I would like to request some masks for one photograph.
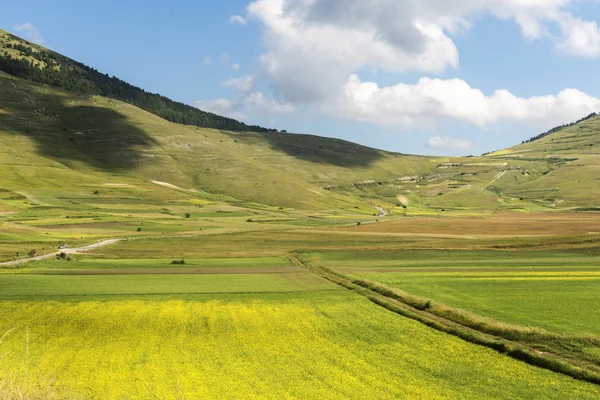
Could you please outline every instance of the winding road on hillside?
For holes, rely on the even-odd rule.
[[[91,250],[107,245],[114,244],[122,239],[110,239],[93,244],[77,248],[71,248],[59,250],[53,253],[46,254],[38,256],[5,262],[0,263],[0,267],[7,266],[12,266],[32,261],[36,261],[46,259],[54,258],[61,253],[70,254],[74,254]]]

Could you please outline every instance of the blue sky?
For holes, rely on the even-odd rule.
[[[299,132],[337,137],[392,151],[426,154],[477,154],[510,146],[559,124],[570,122],[600,108],[600,28],[600,4],[595,0],[410,0],[282,0],[178,1],[176,6],[157,1],[112,1],[94,2],[5,0],[0,20],[1,27],[145,89],[208,110],[242,119],[246,122]]]

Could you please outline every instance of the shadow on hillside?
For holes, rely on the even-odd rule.
[[[267,142],[271,148],[277,151],[282,152],[297,159],[314,163],[332,165],[343,167],[367,167],[384,156],[384,152],[376,149],[371,148],[343,140],[302,134],[280,133],[275,132],[263,133],[247,133],[223,132],[237,140],[243,140],[246,138],[254,138],[258,137],[258,142]]]
[[[67,99],[56,96],[25,91],[13,86],[11,89],[17,89],[10,110],[16,118],[8,118],[6,122],[17,132],[36,141],[36,152],[40,155],[57,160],[68,165],[70,161],[80,161],[99,169],[110,171],[135,168],[142,161],[142,151],[156,142],[143,131],[131,123],[121,114],[115,110],[87,105],[81,105],[84,99],[76,95]],[[0,94],[0,102],[4,102],[4,95]]]

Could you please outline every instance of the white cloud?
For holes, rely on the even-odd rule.
[[[239,63],[234,63],[236,64],[232,64],[231,67],[234,71],[238,71],[240,68],[241,67]]]
[[[247,21],[245,18],[239,15],[234,15],[229,18],[229,22],[232,23],[242,25],[246,25]]]
[[[600,29],[595,21],[584,21],[580,19],[567,16],[562,19],[560,23],[564,33],[563,37],[557,45],[558,49],[566,53],[584,57],[595,58],[600,57]]]
[[[441,149],[464,150],[473,149],[473,144],[467,140],[457,139],[446,137],[435,136],[430,138],[427,143],[430,148]]]
[[[238,109],[264,109],[271,113],[290,112],[302,106],[344,119],[369,122],[400,129],[417,125],[432,128],[451,120],[483,126],[506,122],[526,123],[545,126],[568,122],[600,108],[600,100],[574,89],[566,89],[557,94],[524,98],[501,89],[487,95],[460,79],[445,79],[423,78],[415,84],[400,83],[384,87],[375,82],[363,82],[359,77],[360,72],[375,71],[391,74],[411,71],[433,76],[459,67],[459,52],[452,37],[468,31],[484,15],[514,22],[519,25],[525,40],[552,40],[560,52],[587,57],[600,57],[600,30],[595,22],[575,18],[570,12],[570,6],[577,0],[304,0],[254,0],[247,6],[247,18],[240,17],[244,22],[253,21],[261,26],[263,51],[254,75],[225,81],[222,86],[237,88],[242,99],[236,103]],[[266,95],[256,87],[267,87],[272,91]]]
[[[212,59],[210,56],[205,56],[202,62],[202,63],[204,66],[208,66],[212,65],[213,60]]]
[[[267,99],[262,92],[256,91],[247,96],[244,100],[245,105],[249,108],[261,113],[269,115],[278,114],[284,114],[293,112],[295,109],[293,105],[289,103],[281,102],[273,100]]]
[[[202,100],[199,100],[194,103],[195,107],[208,112],[235,119],[245,121],[249,119],[247,115],[237,111],[238,105],[234,102],[228,99],[220,98],[222,99],[210,100],[206,101]]]
[[[25,24],[18,25],[14,28],[17,33],[21,34],[27,39],[42,46],[45,42],[45,40],[42,36],[39,31],[35,26],[28,22],[24,23]]]
[[[233,78],[227,81],[221,83],[222,87],[234,88],[245,94],[250,93],[253,89],[255,85],[255,80],[253,76],[248,75],[243,77]]]
[[[248,112],[262,115],[271,118],[275,115],[290,113],[295,110],[294,106],[290,104],[277,101],[267,98],[261,91],[255,91],[249,93],[238,100],[234,101],[228,99],[222,98],[214,100],[199,100],[194,103],[194,106],[202,110],[243,121],[249,121]]]
[[[595,56],[600,53],[598,41],[600,34],[595,23],[577,20],[568,12],[569,6],[577,0],[413,0],[409,1],[387,0],[254,0],[247,6],[248,18],[259,23],[262,28],[262,39],[266,52],[260,56],[260,74],[268,79],[276,97],[296,103],[317,101],[340,89],[350,75],[365,69],[392,72],[417,71],[434,74],[459,66],[459,53],[451,35],[470,29],[481,15],[490,15],[500,19],[512,20],[520,26],[524,37],[529,40],[547,39],[554,40],[558,49],[576,55]],[[553,38],[548,31],[556,26],[560,32],[559,38]]]
[[[449,120],[471,123],[482,127],[501,122],[516,122],[543,126],[562,124],[579,118],[592,112],[600,111],[600,99],[593,97],[574,89],[566,89],[555,95],[537,96],[526,98],[518,97],[506,90],[496,90],[492,95],[485,95],[481,90],[473,88],[464,81],[459,79],[448,80],[425,78],[420,79],[417,84],[401,84],[380,88],[375,82],[362,82],[357,75],[352,75],[340,96],[321,105],[325,112],[340,117],[394,127],[405,128],[417,125],[422,126],[430,126]]]
[[[412,21],[401,11],[408,6],[398,7],[395,0],[360,1],[354,0],[341,3],[337,0],[321,1],[256,0],[248,6],[249,16],[263,25],[263,42],[268,51],[260,56],[260,73],[267,77],[277,97],[294,103],[311,102],[324,98],[341,87],[350,74],[364,68],[374,67],[387,72],[400,72],[410,70],[418,70],[430,72],[442,72],[445,67],[458,67],[458,50],[440,26],[426,21]]]

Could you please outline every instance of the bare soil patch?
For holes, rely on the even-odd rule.
[[[337,228],[341,231],[354,232],[366,232],[416,234],[436,234],[443,233],[450,235],[531,235],[539,236],[587,234],[591,232],[597,232],[600,225],[600,213],[529,213],[525,214],[512,212],[500,212],[492,216],[484,217],[410,217],[392,221],[382,222],[378,224],[369,224],[348,228]]]

